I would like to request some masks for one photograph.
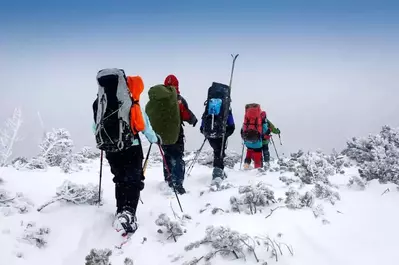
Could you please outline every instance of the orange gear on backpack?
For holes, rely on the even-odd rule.
[[[139,103],[141,93],[143,92],[144,88],[144,84],[142,78],[139,76],[127,76],[127,84],[132,98],[134,103],[132,105],[130,115],[131,120],[130,123],[132,131],[136,134],[137,133],[144,130],[145,128],[145,124]]]

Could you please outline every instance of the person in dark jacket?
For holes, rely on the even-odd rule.
[[[209,143],[213,150],[214,155],[213,166],[214,167],[212,175],[213,180],[217,178],[219,178],[223,179],[227,177],[226,173],[224,171],[224,163],[225,151],[227,147],[227,139],[234,133],[235,129],[235,125],[233,116],[232,111],[233,110],[229,109],[228,118],[227,117],[226,128],[226,133],[223,146],[224,146],[223,155],[222,152],[222,146],[223,138],[209,138],[207,139]],[[204,121],[203,119],[201,125],[200,129],[201,133],[203,133]]]
[[[164,151],[166,163],[167,165],[164,164],[164,174],[165,182],[166,180],[171,188],[172,184],[176,190],[179,194],[187,193],[183,186],[185,171],[185,163],[183,159],[184,153],[184,145],[185,139],[183,126],[183,122],[186,122],[194,127],[196,126],[198,120],[191,110],[189,108],[187,101],[181,96],[179,88],[179,81],[175,75],[168,75],[164,81],[164,86],[171,86],[175,88],[177,93],[181,119],[182,123],[180,127],[180,131],[178,139],[176,143],[171,145],[161,145]],[[166,166],[170,169],[171,178],[168,178],[168,171]]]
[[[271,137],[271,133],[279,135],[281,132],[279,128],[275,127],[275,125],[268,119],[265,111],[262,111],[261,114],[262,122],[263,124],[267,124],[268,129],[266,133],[264,135],[262,141],[263,147],[262,145],[263,159],[264,163],[265,161],[264,168],[267,169],[270,167],[270,159],[269,144]]]
[[[143,154],[141,142],[138,132],[133,135],[133,145],[125,148],[121,151],[115,152],[106,152],[105,156],[109,163],[111,172],[114,176],[113,181],[115,184],[115,194],[117,210],[114,226],[118,231],[123,230],[127,233],[132,233],[136,231],[138,227],[136,220],[136,213],[138,202],[140,197],[140,193],[144,188],[144,178],[142,166],[143,158]],[[146,112],[139,110],[140,121],[143,125],[143,130],[141,131],[151,143],[161,143],[160,138],[153,130]],[[140,76],[127,76],[129,85],[134,92],[139,94],[144,90],[144,85]],[[96,99],[93,104],[94,121],[96,121],[98,106],[98,99]],[[95,131],[95,123],[92,130]],[[119,126],[118,122],[115,126]]]

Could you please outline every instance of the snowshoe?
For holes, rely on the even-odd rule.
[[[127,236],[125,235],[135,233],[138,228],[137,220],[136,217],[130,212],[125,210],[120,213],[117,213],[116,216],[114,223],[114,227],[117,232],[122,232],[122,236]]]
[[[223,179],[227,178],[227,176],[223,169],[216,167],[213,170],[212,175],[212,179],[214,179],[218,178]]]

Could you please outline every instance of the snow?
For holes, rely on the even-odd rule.
[[[185,182],[185,186],[189,193],[179,196],[184,212],[184,218],[173,194],[163,182],[162,168],[159,162],[147,168],[145,186],[141,197],[144,204],[139,203],[138,210],[139,228],[130,241],[119,250],[114,248],[122,239],[111,226],[115,209],[114,186],[108,164],[104,163],[103,180],[103,206],[69,204],[61,201],[49,205],[40,212],[36,211],[38,207],[50,200],[56,193],[57,188],[66,180],[79,184],[98,184],[99,174],[99,159],[84,165],[83,171],[64,174],[59,167],[49,167],[46,172],[19,171],[11,167],[4,168],[2,175],[4,181],[0,188],[12,193],[20,192],[35,205],[28,213],[11,212],[5,217],[0,210],[0,263],[10,265],[36,265],[43,264],[62,265],[85,264],[85,258],[93,248],[100,249],[108,248],[112,250],[110,261],[113,265],[124,264],[125,257],[132,259],[135,265],[180,264],[205,255],[212,249],[206,244],[189,251],[184,250],[186,246],[204,238],[207,226],[223,226],[248,235],[254,238],[258,236],[268,237],[293,247],[293,256],[286,248],[282,248],[283,255],[278,254],[278,261],[271,257],[271,253],[263,246],[256,246],[255,251],[259,259],[268,264],[346,265],[361,264],[396,264],[399,258],[398,247],[399,231],[396,226],[399,222],[399,192],[394,184],[381,184],[376,180],[369,181],[364,191],[347,185],[350,178],[359,176],[356,167],[344,169],[346,173],[329,176],[333,191],[339,191],[340,199],[333,204],[328,200],[315,198],[314,207],[319,205],[325,214],[316,219],[310,207],[294,210],[283,207],[286,194],[290,187],[296,190],[302,195],[314,188],[314,184],[301,186],[294,183],[288,186],[278,178],[282,176],[297,179],[292,172],[269,172],[260,175],[256,170],[240,171],[238,166],[226,169],[228,176],[226,181],[233,186],[219,191],[210,190],[212,168],[197,164]],[[232,196],[240,197],[239,186],[256,184],[261,181],[274,192],[274,198],[281,201],[260,208],[261,212],[254,214],[232,212],[230,202]],[[177,242],[170,238],[164,227],[158,226],[155,222],[162,213],[181,225],[185,233],[176,237]],[[40,248],[23,239],[28,225],[29,231],[41,228],[49,228],[49,233],[42,235],[47,244]],[[211,264],[256,264],[254,255],[246,254],[246,260],[235,260],[234,255],[223,256],[218,255],[210,260]],[[213,208],[220,208],[215,214],[211,213]],[[206,264],[204,259],[197,264]],[[159,233],[158,229],[163,229],[164,233]]]

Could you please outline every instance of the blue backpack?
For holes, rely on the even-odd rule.
[[[205,105],[205,109],[204,113],[202,117],[203,121],[203,133],[206,138],[222,138],[225,133],[226,128],[226,124],[231,101],[230,96],[230,90],[229,86],[219,83],[213,82],[211,87],[208,90],[208,95],[207,100],[204,105]]]

